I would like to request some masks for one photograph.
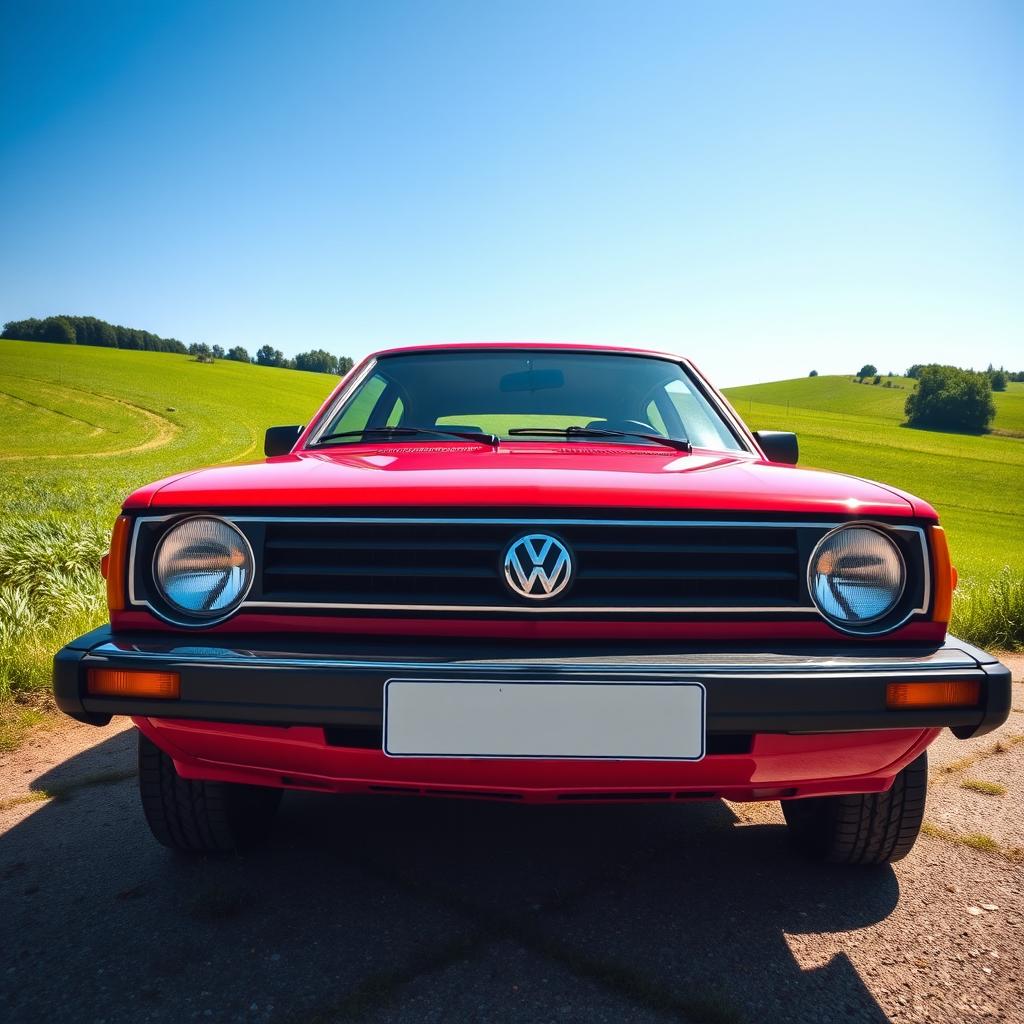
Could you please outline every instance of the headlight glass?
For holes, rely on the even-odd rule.
[[[904,560],[895,543],[880,530],[867,526],[854,525],[835,529],[823,538],[812,553],[808,574],[811,597],[821,613],[837,624],[855,630],[858,626],[879,620],[893,610],[902,595],[906,578]]]
[[[242,601],[252,582],[254,568],[251,547],[240,531],[225,521],[209,517],[196,517],[184,521],[170,528],[160,541],[154,557],[154,576],[156,584],[165,600],[176,609],[199,618],[220,617]]]

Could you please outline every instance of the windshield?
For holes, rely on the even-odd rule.
[[[361,432],[381,431],[370,439],[380,440],[386,428],[434,428],[440,431],[493,434],[504,441],[527,441],[518,430],[550,431],[553,439],[566,430],[571,443],[634,444],[654,443],[634,437],[597,436],[599,430],[662,436],[716,450],[743,451],[744,447],[680,364],[665,359],[628,354],[529,350],[451,350],[382,356],[315,436],[325,441],[335,435],[329,444],[362,443]],[[428,436],[403,435],[397,430],[390,440],[423,442]],[[576,435],[567,428],[595,430],[595,437]]]

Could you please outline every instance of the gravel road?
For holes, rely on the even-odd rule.
[[[1017,683],[1012,718],[998,734],[964,744],[947,735],[933,748],[927,831],[910,857],[892,869],[844,870],[808,866],[791,854],[777,804],[731,804],[546,807],[288,794],[271,845],[242,859],[187,861],[153,842],[142,822],[134,784],[134,733],[122,725],[99,730],[61,722],[0,759],[0,1018],[10,1022],[329,1022],[609,1022],[1020,1021],[1024,997],[1024,685]]]

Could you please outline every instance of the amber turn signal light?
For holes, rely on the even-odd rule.
[[[918,709],[977,706],[980,696],[980,682],[976,680],[956,680],[958,681],[891,683],[887,685],[887,707],[891,709]]]
[[[951,564],[946,534],[942,528],[934,525],[931,529],[932,573],[934,590],[933,621],[949,623],[951,616],[953,592],[956,585],[957,576],[955,568]]]
[[[127,568],[127,552],[130,521],[126,516],[119,516],[115,521],[109,550],[101,562],[101,567],[106,580],[108,611],[120,611],[126,609],[125,584]]]
[[[142,670],[90,669],[87,673],[87,691],[90,695],[105,696],[177,699],[180,695],[180,676],[174,672]]]

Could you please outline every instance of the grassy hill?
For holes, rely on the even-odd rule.
[[[0,746],[12,742],[35,694],[46,693],[53,650],[106,617],[97,566],[112,521],[125,494],[148,481],[197,466],[259,458],[266,425],[306,422],[337,380],[333,377],[222,361],[202,365],[182,355],[54,345],[0,340],[0,651]],[[817,377],[732,389],[728,396],[753,428],[793,429],[801,435],[802,463],[882,480],[927,497],[942,513],[965,584],[958,593],[957,628],[983,643],[997,637],[1021,638],[1024,612],[1017,583],[1003,596],[989,589],[1004,565],[1024,566],[1024,439],[1008,436],[973,437],[912,430],[901,426],[903,402],[913,382],[893,377],[893,388],[856,384],[843,377]],[[1024,434],[1024,385],[996,396],[998,430]],[[1002,632],[992,630],[993,608],[1003,619]]]
[[[813,378],[801,378],[728,389],[727,394],[737,407],[744,402],[751,410],[754,404],[781,406],[881,418],[902,422],[904,406],[908,394],[916,389],[917,381],[903,376],[882,377],[879,385],[856,383],[855,379],[847,376],[820,376]],[[993,426],[996,431],[1024,434],[1024,383],[1010,383],[1006,392],[994,393],[997,415]]]
[[[97,561],[106,547],[110,526],[125,495],[148,481],[206,464],[249,460],[262,457],[262,438],[266,425],[307,422],[337,381],[336,377],[222,361],[202,365],[183,355],[0,340],[0,581],[0,748],[13,742],[23,724],[35,717],[23,702],[48,688],[50,658],[57,647],[106,618]],[[17,706],[11,702],[15,692],[23,699]]]
[[[149,480],[206,464],[261,458],[263,433],[267,425],[307,422],[337,381],[337,377],[224,361],[203,365],[183,355],[0,340],[0,426],[4,439],[0,457],[0,478],[4,484],[0,505],[4,519],[15,516],[88,518],[108,527],[125,494]]]
[[[802,465],[835,470],[882,481],[918,495],[935,505],[948,532],[954,561],[965,578],[990,578],[1005,565],[1024,567],[1024,437],[997,435],[974,436],[913,429],[903,426],[903,405],[915,382],[906,378],[890,378],[894,387],[854,383],[850,377],[820,376],[729,389],[725,394],[752,429],[796,430],[800,440]],[[1011,384],[1008,392],[996,394],[995,430],[1024,435],[1024,384]]]

